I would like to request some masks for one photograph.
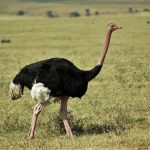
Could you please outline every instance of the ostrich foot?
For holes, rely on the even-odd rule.
[[[69,124],[68,120],[64,119],[63,121],[66,131],[68,137],[73,137],[72,131]]]

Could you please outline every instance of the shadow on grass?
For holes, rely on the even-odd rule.
[[[125,127],[121,124],[115,124],[115,125],[110,123],[106,124],[89,124],[87,125],[86,121],[82,120],[75,120],[71,115],[70,117],[69,122],[73,132],[73,134],[77,136],[89,134],[105,134],[113,132],[114,133],[118,135],[122,133],[125,129]],[[61,134],[65,134],[65,130],[63,122],[61,118],[57,116],[54,120],[54,123],[57,127],[57,132],[59,129],[59,133]]]
[[[92,134],[104,134],[108,133],[113,132],[116,134],[120,134],[124,129],[120,127],[114,125],[110,125],[104,124],[105,125],[97,124],[90,124],[90,125],[84,128],[82,125],[74,125],[73,124],[72,129],[75,135],[79,135]]]

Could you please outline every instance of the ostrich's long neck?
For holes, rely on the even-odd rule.
[[[96,76],[97,76],[101,69],[105,59],[105,55],[106,56],[110,41],[111,35],[112,32],[108,30],[106,33],[105,40],[104,41],[104,45],[100,56],[98,62],[98,66],[94,67],[92,70],[88,71],[86,79],[87,79],[87,81],[93,80],[92,79]]]
[[[98,61],[98,65],[103,65],[105,58],[106,55],[108,50],[111,37],[111,34],[112,32],[108,30],[106,33],[105,40],[104,41],[104,45],[100,56]]]

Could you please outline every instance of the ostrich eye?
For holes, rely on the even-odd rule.
[[[111,27],[112,28],[115,26],[112,24]]]

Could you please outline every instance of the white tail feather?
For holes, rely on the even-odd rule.
[[[46,86],[45,88],[43,83],[36,83],[38,84],[34,84],[31,90],[31,95],[33,100],[39,103],[44,103],[50,99],[50,91]]]

